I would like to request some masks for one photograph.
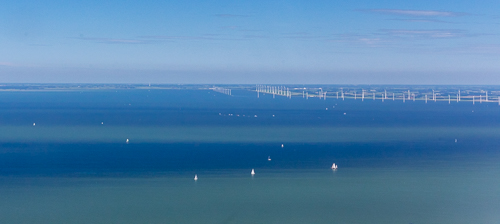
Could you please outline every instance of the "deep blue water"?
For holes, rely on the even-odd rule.
[[[264,128],[276,126],[333,127],[437,127],[451,128],[500,127],[500,106],[493,103],[486,103],[473,105],[469,102],[438,102],[408,101],[404,103],[399,101],[365,99],[365,101],[348,99],[344,101],[335,99],[321,100],[313,98],[307,100],[300,97],[289,99],[261,94],[260,98],[248,91],[233,91],[233,97],[206,90],[88,90],[65,92],[0,92],[0,125],[5,126],[30,126],[35,120],[38,126],[100,126],[102,121],[108,126],[146,127],[179,126],[209,126],[260,127]],[[223,142],[215,143],[194,142],[164,143],[119,144],[96,142],[61,143],[53,142],[0,142],[0,175],[22,174],[55,175],[121,173],[122,175],[142,173],[151,174],[181,170],[264,168],[320,168],[326,166],[333,160],[342,162],[343,166],[384,166],[412,164],[422,159],[442,159],[491,153],[499,143],[496,139],[468,136],[457,144],[449,139],[418,140],[412,141],[324,143],[301,143],[293,142],[259,143],[258,138],[255,142],[227,143]],[[273,159],[271,163],[266,160],[268,155]],[[279,144],[285,144],[287,148],[281,148]]]
[[[81,92],[77,91],[65,92],[0,92],[0,125],[19,125],[30,124],[36,121],[40,124],[51,125],[98,125],[103,121],[110,125],[145,126],[186,125],[263,125],[267,126],[278,125],[354,126],[412,126],[416,125],[449,126],[498,126],[500,122],[498,114],[500,107],[495,103],[477,103],[473,106],[471,102],[430,102],[426,104],[422,101],[398,101],[386,100],[382,103],[380,99],[374,101],[370,99],[360,100],[347,99],[344,101],[335,99],[321,100],[314,98],[307,100],[300,97],[289,99],[282,97],[273,98],[269,95],[261,95],[259,99],[253,93],[246,91],[233,91],[233,96],[229,96],[207,90],[103,90],[87,90]],[[243,119],[257,115],[261,115],[259,119]],[[223,115],[233,114],[233,117],[219,116],[219,112]]]
[[[487,162],[500,158],[498,150],[500,144],[496,141],[481,143],[482,139],[472,139],[458,144],[450,142],[401,142],[379,143],[331,143],[303,144],[293,143],[287,144],[285,149],[276,144],[232,143],[199,143],[143,144],[70,144],[4,143],[0,145],[2,151],[0,155],[0,176],[73,176],[77,177],[102,176],[130,177],[173,175],[177,173],[200,172],[209,170],[252,169],[324,169],[330,167],[333,160],[344,168],[407,168],[423,166],[442,167],[453,165]],[[269,155],[273,161],[266,161]]]
[[[290,99],[261,94],[259,99],[251,92],[234,90],[231,96],[204,90],[87,90],[83,91],[23,92],[0,92],[0,191],[0,214],[7,223],[281,223],[469,223],[498,223],[500,184],[500,132],[500,106],[495,103],[445,102],[401,101],[320,99],[295,97]],[[105,140],[113,136],[108,130],[159,130],[186,126],[179,138],[192,135],[201,127],[211,130],[245,130],[275,134],[264,131],[294,129],[278,140],[256,138],[230,141],[226,138],[208,142],[203,136],[192,136],[185,141],[170,138],[166,141],[158,136],[142,141],[140,136],[123,136],[123,141]],[[296,141],[302,133],[317,130],[323,131],[350,129],[345,141],[327,133],[317,142],[303,137],[304,142]],[[406,130],[408,138],[384,138],[384,131],[392,128]],[[102,127],[112,127],[101,132],[102,138],[83,138]],[[43,134],[51,138],[38,138],[36,130],[55,131]],[[367,138],[366,128],[382,139]],[[72,132],[61,136],[58,130],[67,131],[66,127],[73,127]],[[329,169],[333,161],[339,165],[337,172]],[[249,175],[251,168],[256,170],[255,178]],[[192,181],[195,173],[201,178],[196,182]],[[130,144],[125,143],[124,138],[131,138]]]

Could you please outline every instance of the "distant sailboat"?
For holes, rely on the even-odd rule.
[[[129,143],[129,139],[126,139],[126,143],[128,144]]]
[[[338,166],[334,163],[333,162],[331,169],[335,169],[334,170],[338,168]]]
[[[198,178],[196,174],[195,173],[194,180],[197,181],[198,179]]]
[[[252,168],[251,175],[255,175],[255,173],[254,168],[253,170]]]
[[[269,155],[268,157],[268,161],[271,161],[271,159]]]
[[[33,123],[33,127],[34,126],[37,124]]]
[[[281,148],[284,148],[284,144],[281,144]]]

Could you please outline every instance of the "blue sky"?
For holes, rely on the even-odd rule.
[[[500,1],[408,1],[252,1],[2,1],[0,9],[0,82],[53,82],[120,83],[254,83],[422,84],[500,84]]]

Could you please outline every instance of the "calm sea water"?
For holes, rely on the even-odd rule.
[[[205,90],[87,90],[68,92],[0,92],[0,217],[6,223],[500,223],[500,115],[500,107],[496,104],[429,102],[354,100],[283,98],[238,91],[229,96]],[[340,166],[335,172],[329,169],[333,161]],[[251,169],[255,169],[256,175],[250,176]],[[192,180],[197,173],[199,181]]]

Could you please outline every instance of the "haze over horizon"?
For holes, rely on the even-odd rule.
[[[147,2],[97,1],[74,2],[60,1],[23,1],[3,2],[0,12],[0,83],[186,83],[199,84],[212,83],[235,84],[267,83],[296,84],[483,84],[500,85],[500,17],[498,1],[452,1],[448,0],[411,2],[389,1],[368,1],[364,0],[344,2],[294,0],[290,1],[193,1]]]

